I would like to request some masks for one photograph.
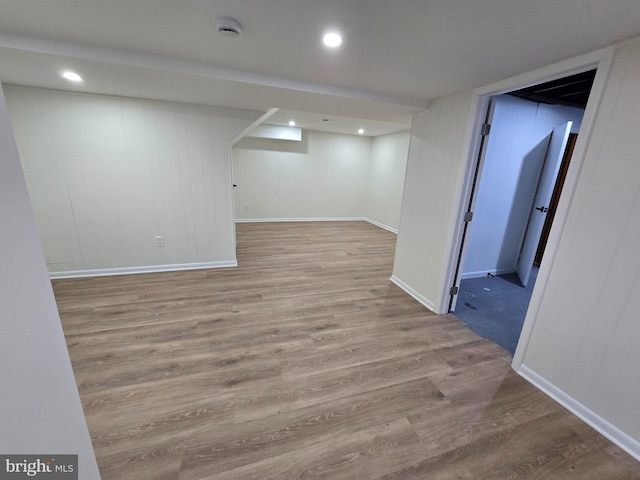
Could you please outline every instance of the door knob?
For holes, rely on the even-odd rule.
[[[544,213],[548,212],[548,208],[543,206],[539,207],[536,207],[535,209],[543,213]]]

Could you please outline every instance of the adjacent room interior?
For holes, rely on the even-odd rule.
[[[490,106],[490,129],[486,137],[486,150],[479,162],[479,174],[473,202],[473,214],[461,253],[461,280],[457,302],[452,309],[474,332],[499,344],[513,355],[520,335],[566,175],[596,72],[592,70],[495,97]]]

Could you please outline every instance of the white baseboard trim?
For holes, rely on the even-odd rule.
[[[398,230],[366,217],[320,217],[316,218],[268,218],[246,219],[236,219],[235,223],[259,223],[282,222],[324,222],[347,221],[365,221],[393,233],[398,234]]]
[[[365,218],[364,220],[378,227],[393,233],[397,235],[398,234],[398,230],[381,223],[373,220],[369,218]]]
[[[489,273],[495,276],[509,274],[517,271],[513,268],[503,268],[501,269],[485,270],[473,272],[466,272],[461,274],[460,278],[463,280],[475,278],[485,277]]]
[[[582,420],[636,459],[640,462],[640,443],[601,417],[529,368],[522,364],[516,372],[521,376]]]
[[[246,219],[236,219],[235,222],[238,223],[259,223],[282,222],[323,222],[346,221],[363,221],[367,220],[363,217],[321,217],[319,218],[268,218]]]
[[[151,273],[175,271],[205,269],[220,268],[237,267],[237,260],[231,261],[207,262],[178,264],[143,266],[84,270],[53,272],[49,273],[49,279],[58,279],[105,276],[125,275]]]
[[[426,307],[430,310],[437,313],[435,308],[435,304],[431,301],[419,293],[411,287],[401,280],[394,275],[392,275],[390,279],[391,281],[420,303]]]

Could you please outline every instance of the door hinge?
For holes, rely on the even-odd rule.
[[[481,128],[481,134],[482,136],[486,136],[489,135],[491,127],[491,124],[485,123],[484,123]]]
[[[457,295],[458,293],[458,287],[456,286],[452,286],[450,290],[450,295]]]
[[[464,222],[471,222],[473,218],[473,212],[470,211],[466,211],[464,215]]]

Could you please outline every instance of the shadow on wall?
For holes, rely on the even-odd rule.
[[[284,140],[246,137],[242,139],[233,146],[236,148],[251,150],[281,152],[304,154],[308,154],[309,150],[309,144],[308,137],[303,130],[301,141]]]
[[[515,269],[526,232],[537,189],[551,136],[551,133],[545,137],[524,157],[515,189],[513,202],[511,206],[504,237],[503,237],[498,258],[498,265],[505,265],[512,264]]]

